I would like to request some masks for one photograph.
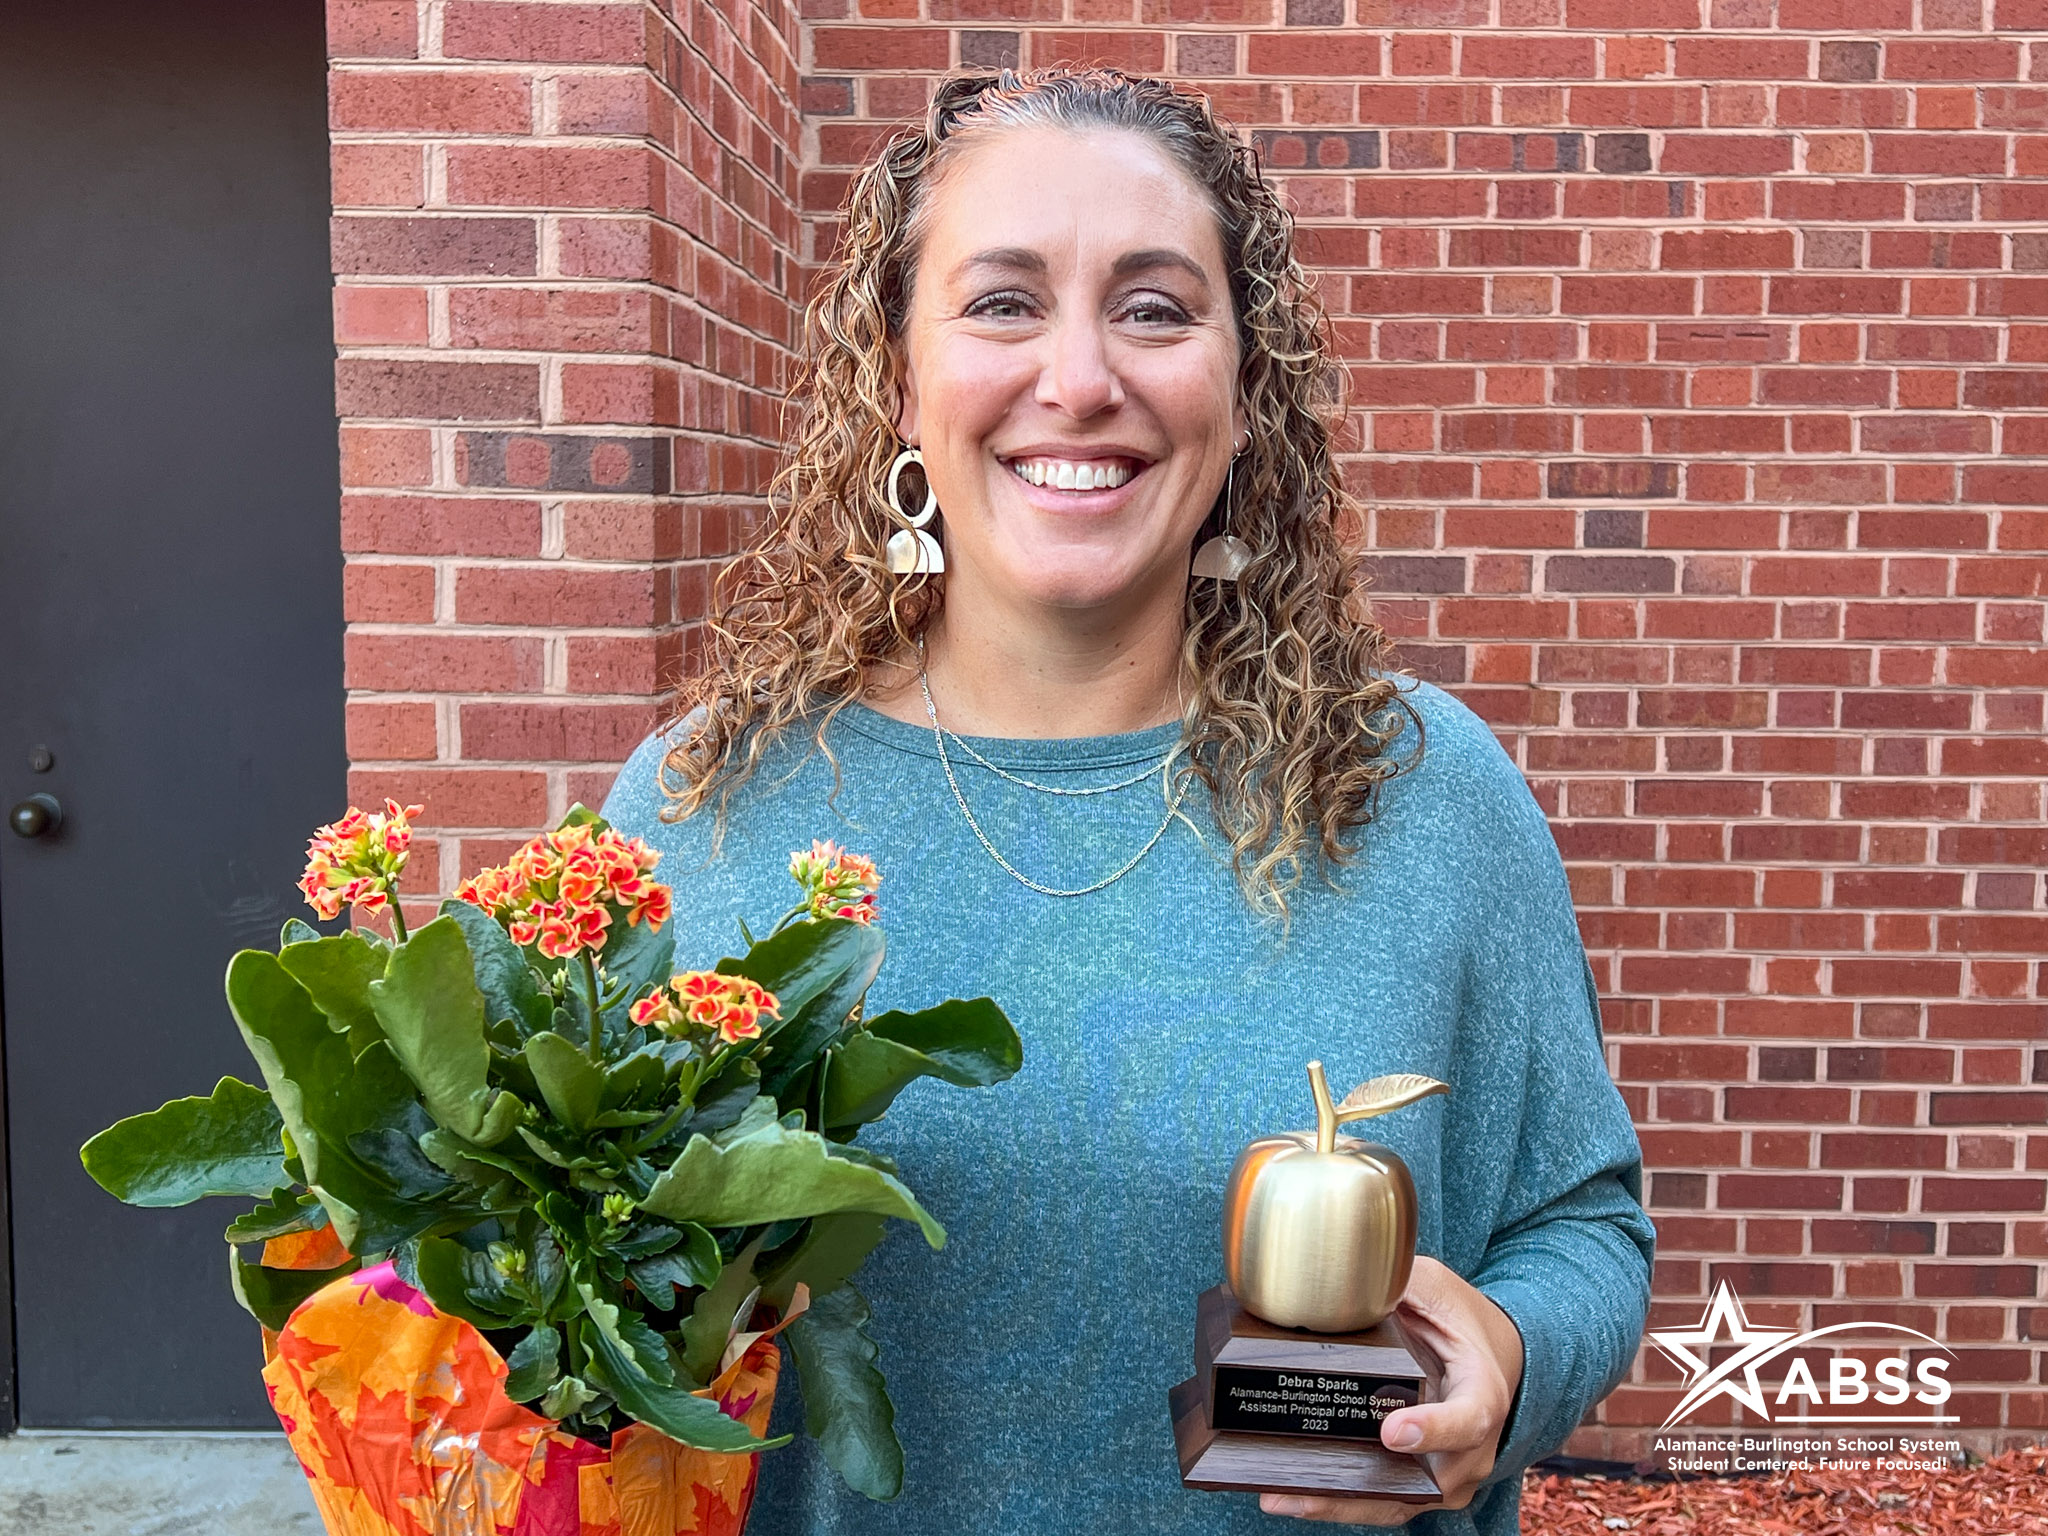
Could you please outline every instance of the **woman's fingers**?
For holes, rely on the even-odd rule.
[[[1442,1399],[1396,1410],[1381,1425],[1381,1442],[1389,1449],[1411,1454],[1463,1452],[1490,1445],[1499,1433],[1499,1415],[1490,1397],[1452,1385]]]
[[[1338,1499],[1264,1494],[1260,1506],[1268,1513],[1319,1521],[1391,1525],[1404,1524],[1426,1508],[1464,1509],[1494,1467],[1497,1443],[1521,1372],[1521,1342],[1512,1322],[1489,1299],[1437,1260],[1418,1255],[1400,1306],[1402,1321],[1416,1342],[1434,1353],[1441,1367],[1439,1398],[1390,1413],[1381,1425],[1381,1442],[1390,1450],[1425,1458],[1442,1498],[1425,1506],[1370,1499]]]
[[[1409,1284],[1397,1305],[1404,1322],[1422,1333],[1431,1346],[1456,1345],[1462,1341],[1460,1322],[1469,1310],[1467,1292],[1472,1287],[1439,1261],[1420,1255],[1415,1260]]]

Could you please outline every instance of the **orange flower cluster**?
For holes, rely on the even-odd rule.
[[[846,851],[833,841],[815,841],[808,853],[798,849],[791,854],[789,872],[805,890],[805,908],[812,918],[842,918],[864,924],[872,923],[878,914],[875,893],[881,878],[872,860]]]
[[[387,907],[408,857],[412,831],[409,819],[422,813],[423,806],[403,806],[387,798],[383,813],[367,813],[352,805],[340,821],[319,827],[308,844],[308,860],[299,888],[321,919],[333,919],[347,906],[365,915],[373,915]]]
[[[667,985],[632,1006],[632,1022],[675,1036],[714,1032],[725,1045],[759,1037],[762,1017],[779,1018],[779,1004],[775,996],[744,976],[705,972],[691,972],[674,975]]]
[[[460,884],[456,898],[477,906],[504,924],[515,944],[536,947],[543,956],[565,960],[585,949],[600,950],[616,913],[623,913],[629,925],[666,923],[672,912],[671,888],[646,878],[661,856],[640,840],[578,824],[537,836],[516,852],[505,866],[487,869]]]

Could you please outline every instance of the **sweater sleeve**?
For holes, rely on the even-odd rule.
[[[1625,1377],[1641,1341],[1647,1313],[1656,1232],[1643,1208],[1640,1143],[1605,1063],[1595,981],[1580,937],[1562,862],[1545,819],[1513,764],[1499,754],[1487,839],[1491,912],[1472,950],[1471,1000],[1484,1016],[1482,1034],[1521,1058],[1519,1102],[1503,1094],[1502,1111],[1519,1114],[1489,1236],[1469,1279],[1515,1321],[1524,1345],[1524,1370],[1489,1482],[1515,1475],[1562,1444],[1589,1409]]]
[[[1523,1336],[1524,1368],[1490,1481],[1514,1475],[1563,1444],[1588,1410],[1626,1377],[1646,1323],[1656,1233],[1641,1204],[1641,1155],[1624,1107],[1593,1046],[1593,1072],[1552,1065],[1548,1052],[1532,1077],[1516,1158],[1518,1192],[1527,1213],[1493,1233],[1471,1282],[1506,1312]],[[1574,1145],[1594,1149],[1601,1166],[1575,1179],[1576,1169],[1546,1176],[1552,1148]]]

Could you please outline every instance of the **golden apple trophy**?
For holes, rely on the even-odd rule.
[[[1226,1187],[1222,1235],[1226,1283],[1203,1293],[1196,1306],[1195,1375],[1170,1390],[1169,1403],[1183,1484],[1190,1488],[1431,1502],[1440,1490],[1420,1457],[1391,1451],[1379,1442],[1379,1425],[1388,1414],[1430,1396],[1434,1363],[1412,1345],[1394,1313],[1411,1273],[1417,1233],[1417,1197],[1408,1167],[1390,1147],[1338,1134],[1342,1124],[1391,1112],[1449,1087],[1417,1073],[1374,1078],[1333,1104],[1322,1064],[1307,1065],[1318,1118],[1315,1130],[1260,1137],[1240,1153]]]

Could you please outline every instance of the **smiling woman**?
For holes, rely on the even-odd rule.
[[[1405,724],[1412,751],[1422,724],[1386,674],[1385,637],[1357,602],[1355,556],[1337,537],[1343,497],[1329,443],[1336,385],[1314,289],[1292,250],[1292,222],[1245,145],[1219,125],[1201,96],[1099,70],[956,78],[942,86],[921,129],[893,139],[848,193],[845,242],[809,315],[798,433],[777,484],[777,527],[724,575],[705,666],[678,701],[703,716],[670,760],[682,809],[725,801],[785,730],[802,726],[830,753],[828,722],[853,700],[917,721],[917,639],[926,639],[931,679],[958,727],[1029,738],[1086,736],[1183,718],[1189,727],[1180,766],[1206,789],[1244,894],[1260,911],[1284,913],[1288,892],[1311,868],[1342,860],[1399,757],[1386,749]],[[944,583],[893,580],[885,545],[904,520],[890,466],[906,450],[922,460],[941,515],[948,564]],[[1188,583],[1194,537],[1204,528],[1253,558],[1235,583]],[[1128,495],[1080,494],[1084,464],[1091,480],[1129,471]]]
[[[848,1498],[807,1448],[768,1462],[754,1521],[760,1534],[1106,1531],[1180,1536],[1273,1529],[1275,1514],[1497,1536],[1516,1528],[1520,1469],[1555,1446],[1626,1369],[1641,1335],[1654,1235],[1640,1205],[1640,1150],[1603,1060],[1595,998],[1558,856],[1529,790],[1483,724],[1445,693],[1397,675],[1359,594],[1331,441],[1335,370],[1289,218],[1248,149],[1194,93],[1100,69],[954,77],[852,184],[843,245],[809,317],[798,421],[767,532],[723,577],[701,667],[676,697],[676,719],[623,769],[605,814],[696,872],[678,892],[678,925],[711,945],[778,880],[782,854],[826,822],[882,868],[889,926],[912,956],[875,987],[876,1006],[909,1006],[962,987],[991,992],[1021,1027],[1025,1068],[972,1112],[907,1093],[876,1128],[876,1149],[916,1163],[953,1240],[936,1266],[886,1242],[865,1270],[908,1449],[904,1496],[887,1511]],[[1386,1417],[1386,1444],[1424,1456],[1443,1494],[1436,1506],[1190,1493],[1179,1484],[1164,1394],[1188,1372],[1194,1295],[1219,1279],[1222,1189],[1238,1148],[1291,1123],[1310,1056],[1345,1081],[1412,1072],[1450,1084],[1383,1132],[1414,1173],[1419,1255],[1400,1315],[1441,1368],[1436,1397]]]
[[[1188,552],[1245,435],[1236,382],[1241,356],[1219,230],[1206,194],[1153,142],[1124,130],[1026,126],[995,134],[948,164],[938,195],[927,203],[902,340],[900,437],[920,447],[954,556],[947,608],[989,616],[995,628],[1068,626],[1075,611],[1148,608],[1177,627],[1186,603]],[[1155,724],[1172,679],[1130,676],[1110,728]],[[983,734],[1036,734],[1022,719]],[[1069,216],[1048,225],[1043,211],[1064,203]],[[1180,236],[1181,244],[1152,245],[1164,231]]]

